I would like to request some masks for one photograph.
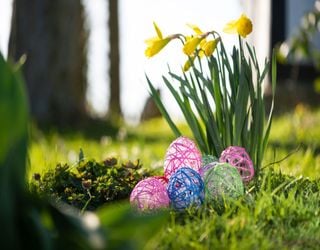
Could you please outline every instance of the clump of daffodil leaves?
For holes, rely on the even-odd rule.
[[[185,63],[181,68],[181,73],[175,73],[170,70],[161,77],[176,101],[197,143],[203,154],[209,154],[218,157],[225,148],[232,145],[245,147],[254,164],[255,172],[259,172],[268,140],[272,121],[276,80],[276,65],[274,55],[271,63],[266,58],[262,70],[259,65],[254,47],[247,43],[245,39],[253,30],[252,22],[246,15],[242,14],[239,19],[229,22],[222,31],[226,33],[238,35],[238,46],[234,45],[230,56],[226,51],[222,37],[215,30],[204,32],[196,25],[188,25],[193,31],[192,35],[175,34],[164,36],[155,22],[154,26],[157,36],[146,41],[147,47],[145,54],[149,59],[158,53],[170,42],[177,40],[182,41],[182,52],[188,57]],[[151,94],[160,111],[177,137],[182,134],[169,114],[158,93],[148,76],[146,76]],[[271,71],[272,101],[271,107],[266,115],[263,90],[263,84],[269,71]]]

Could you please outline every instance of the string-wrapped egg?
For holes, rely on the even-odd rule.
[[[204,178],[205,174],[211,169],[216,166],[219,162],[215,161],[210,163],[209,163],[205,165],[200,168],[199,173],[202,178]]]
[[[168,179],[170,179],[171,175],[175,173],[178,169],[182,167],[187,166],[193,169],[198,172],[201,166],[201,154],[195,143],[190,139],[186,137],[181,136],[172,142],[168,148],[166,154],[164,164],[164,176]]]
[[[208,165],[210,163],[214,162],[218,162],[219,160],[218,158],[212,155],[203,155],[202,157],[202,161],[201,165],[202,167]]]
[[[207,203],[212,201],[216,202],[222,202],[226,199],[236,199],[244,194],[244,186],[240,175],[236,168],[227,163],[219,163],[213,168],[207,171],[204,177],[205,191],[205,195]]]
[[[168,184],[167,188],[169,199],[170,197],[170,202],[173,208],[177,210],[182,210],[191,206],[199,207],[204,201],[204,184],[202,179],[199,173],[193,169],[188,167],[182,167],[175,172],[171,177]]]
[[[131,205],[141,211],[148,210],[152,210],[156,209],[165,208],[169,206],[169,199],[167,191],[165,186],[162,181],[155,177],[149,177],[139,182],[132,191],[130,197],[130,201]]]
[[[230,146],[224,150],[221,154],[219,161],[228,163],[233,166],[237,168],[241,176],[242,180],[246,183],[247,183],[252,180],[252,179],[254,175],[254,169],[253,164],[248,154],[244,148],[243,147],[235,146]]]

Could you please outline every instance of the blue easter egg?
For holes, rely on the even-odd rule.
[[[169,199],[170,197],[170,202],[174,209],[178,210],[182,210],[191,206],[199,207],[204,201],[204,184],[202,179],[199,173],[191,168],[187,167],[183,167],[179,169],[170,177],[167,188]]]

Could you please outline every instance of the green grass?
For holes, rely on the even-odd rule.
[[[273,166],[277,169],[280,170],[284,173],[296,176],[302,175],[313,179],[320,178],[320,131],[319,127],[320,121],[320,109],[313,111],[304,106],[300,105],[295,109],[295,111],[276,118],[274,122],[270,137],[270,146],[265,159],[265,163],[275,161],[271,159],[279,160],[292,153],[292,155],[282,162]]]
[[[248,194],[241,200],[239,200],[232,204],[226,204],[226,209],[222,213],[218,213],[209,206],[204,207],[201,211],[188,211],[182,214],[172,213],[171,219],[158,237],[149,242],[148,249],[317,249],[320,242],[320,220],[319,216],[320,210],[320,197],[319,193],[320,187],[320,181],[314,182],[301,178],[290,178],[285,175],[276,174],[270,170],[259,179],[259,183],[253,191]]]
[[[170,212],[170,219],[166,221],[162,231],[155,237],[150,239],[146,246],[147,249],[318,249],[320,242],[320,150],[320,110],[312,111],[303,106],[299,106],[295,111],[275,118],[270,136],[270,143],[263,162],[262,166],[267,166],[263,169],[262,174],[256,182],[247,187],[247,195],[241,200],[226,205],[225,212],[217,211],[208,205],[199,210],[190,210],[183,213]],[[32,140],[30,150],[30,162],[29,177],[35,172],[42,172],[60,162],[76,163],[79,148],[82,148],[87,158],[103,159],[109,156],[115,156],[122,160],[133,160],[140,159],[146,168],[157,168],[161,174],[163,160],[166,149],[174,137],[169,128],[163,120],[157,120],[135,127],[123,127],[117,135],[106,136],[99,139],[91,139],[78,133],[60,135],[57,131],[44,134],[35,129],[32,130]],[[185,134],[190,135],[186,126],[181,126]]]

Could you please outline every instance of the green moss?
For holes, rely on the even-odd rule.
[[[67,164],[59,164],[53,169],[48,171],[42,176],[39,174],[34,174],[34,177],[30,184],[31,191],[38,193],[41,196],[48,196],[56,200],[65,202],[79,209],[88,210],[94,210],[108,202],[117,201],[128,198],[132,190],[139,180],[151,175],[151,172],[143,170],[140,161],[133,162],[129,161],[118,165],[117,158],[109,158],[104,161],[99,163],[94,160],[85,161],[81,161],[75,165],[71,166]]]

